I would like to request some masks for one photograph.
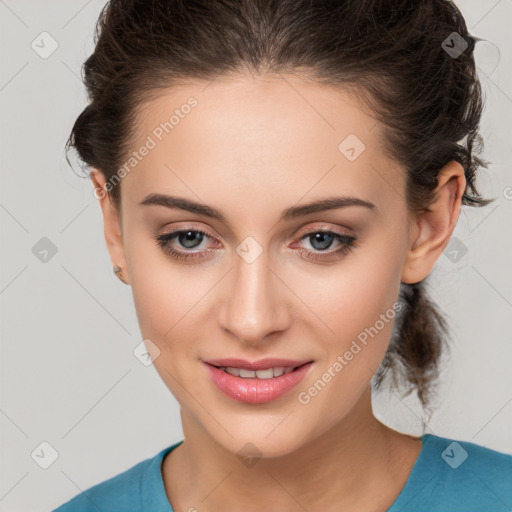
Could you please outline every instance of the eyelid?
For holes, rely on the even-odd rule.
[[[346,227],[334,226],[325,222],[319,222],[321,223],[314,224],[301,232],[302,226],[294,231],[292,235],[294,238],[298,236],[301,241],[306,235],[320,231],[329,231],[349,238],[353,237],[353,230]],[[178,225],[168,229],[163,229],[163,234],[171,234],[177,232],[190,230],[203,232],[213,240],[218,238],[210,230],[202,225],[198,226],[193,223],[184,221],[182,226]],[[312,224],[309,221],[307,225]]]
[[[327,231],[336,233],[345,236],[349,237],[353,236],[353,231],[349,228],[343,228],[340,226],[334,226],[331,224],[327,224],[325,222],[318,224],[314,224],[313,226],[309,227],[303,231],[297,230],[298,234],[302,237],[305,235],[319,231]]]
[[[207,228],[202,226],[193,225],[195,224],[189,222],[185,222],[183,226],[177,225],[179,226],[174,226],[170,228],[164,228],[161,230],[160,229],[155,232],[156,237],[161,231],[162,235],[169,235],[178,232],[191,231],[195,231],[203,233],[207,235],[212,239],[218,238]]]

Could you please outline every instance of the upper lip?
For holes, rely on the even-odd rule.
[[[310,360],[295,360],[276,358],[266,358],[255,361],[249,361],[238,358],[223,358],[221,359],[215,359],[205,360],[204,362],[211,365],[219,367],[229,367],[238,368],[256,371],[259,370],[264,370],[276,367],[296,367],[313,361]]]

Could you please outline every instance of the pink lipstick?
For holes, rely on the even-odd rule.
[[[254,404],[270,402],[279,398],[287,393],[303,379],[313,365],[313,361],[303,361],[273,358],[267,358],[252,362],[235,358],[204,360],[205,365],[210,377],[217,388],[228,396],[238,401]]]

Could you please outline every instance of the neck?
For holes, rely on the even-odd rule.
[[[384,425],[374,417],[371,405],[371,395],[369,387],[346,418],[332,428],[304,443],[296,450],[283,456],[260,459],[249,465],[242,464],[238,454],[227,450],[208,434],[192,417],[182,410],[182,418],[185,441],[165,459],[162,469],[166,492],[175,510],[228,511],[243,510],[247,511],[276,510],[286,511],[307,510],[384,510],[391,505],[405,483],[421,447],[421,443]]]

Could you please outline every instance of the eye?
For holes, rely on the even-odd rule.
[[[301,248],[297,251],[308,258],[316,260],[326,260],[333,257],[340,257],[353,249],[357,246],[357,241],[356,237],[347,235],[330,230],[325,230],[314,228],[306,232],[300,237],[300,241],[305,240],[309,240],[313,250]],[[158,235],[154,238],[163,251],[176,260],[189,260],[203,258],[207,257],[207,253],[214,252],[207,249],[192,251],[186,249],[197,249],[203,243],[205,239],[214,239],[214,237],[207,232],[200,229],[184,229]],[[334,250],[326,251],[335,241],[341,246]],[[173,242],[176,240],[183,249],[176,249]]]
[[[333,257],[341,257],[357,247],[357,238],[353,236],[330,230],[325,230],[317,228],[310,228],[307,232],[302,234],[300,240],[309,240],[310,243],[314,250],[303,249],[299,249],[299,252],[309,258],[316,260],[327,260]],[[329,251],[325,250],[332,246],[333,242],[337,242],[341,245],[337,249]]]
[[[207,232],[199,229],[187,229],[185,230],[179,230],[159,235],[155,238],[158,244],[170,256],[178,260],[186,260],[204,257],[201,253],[210,252],[212,251],[199,251],[191,252],[178,250],[174,248],[171,242],[176,238],[182,246],[187,249],[194,249],[198,247],[205,237],[212,238]]]

